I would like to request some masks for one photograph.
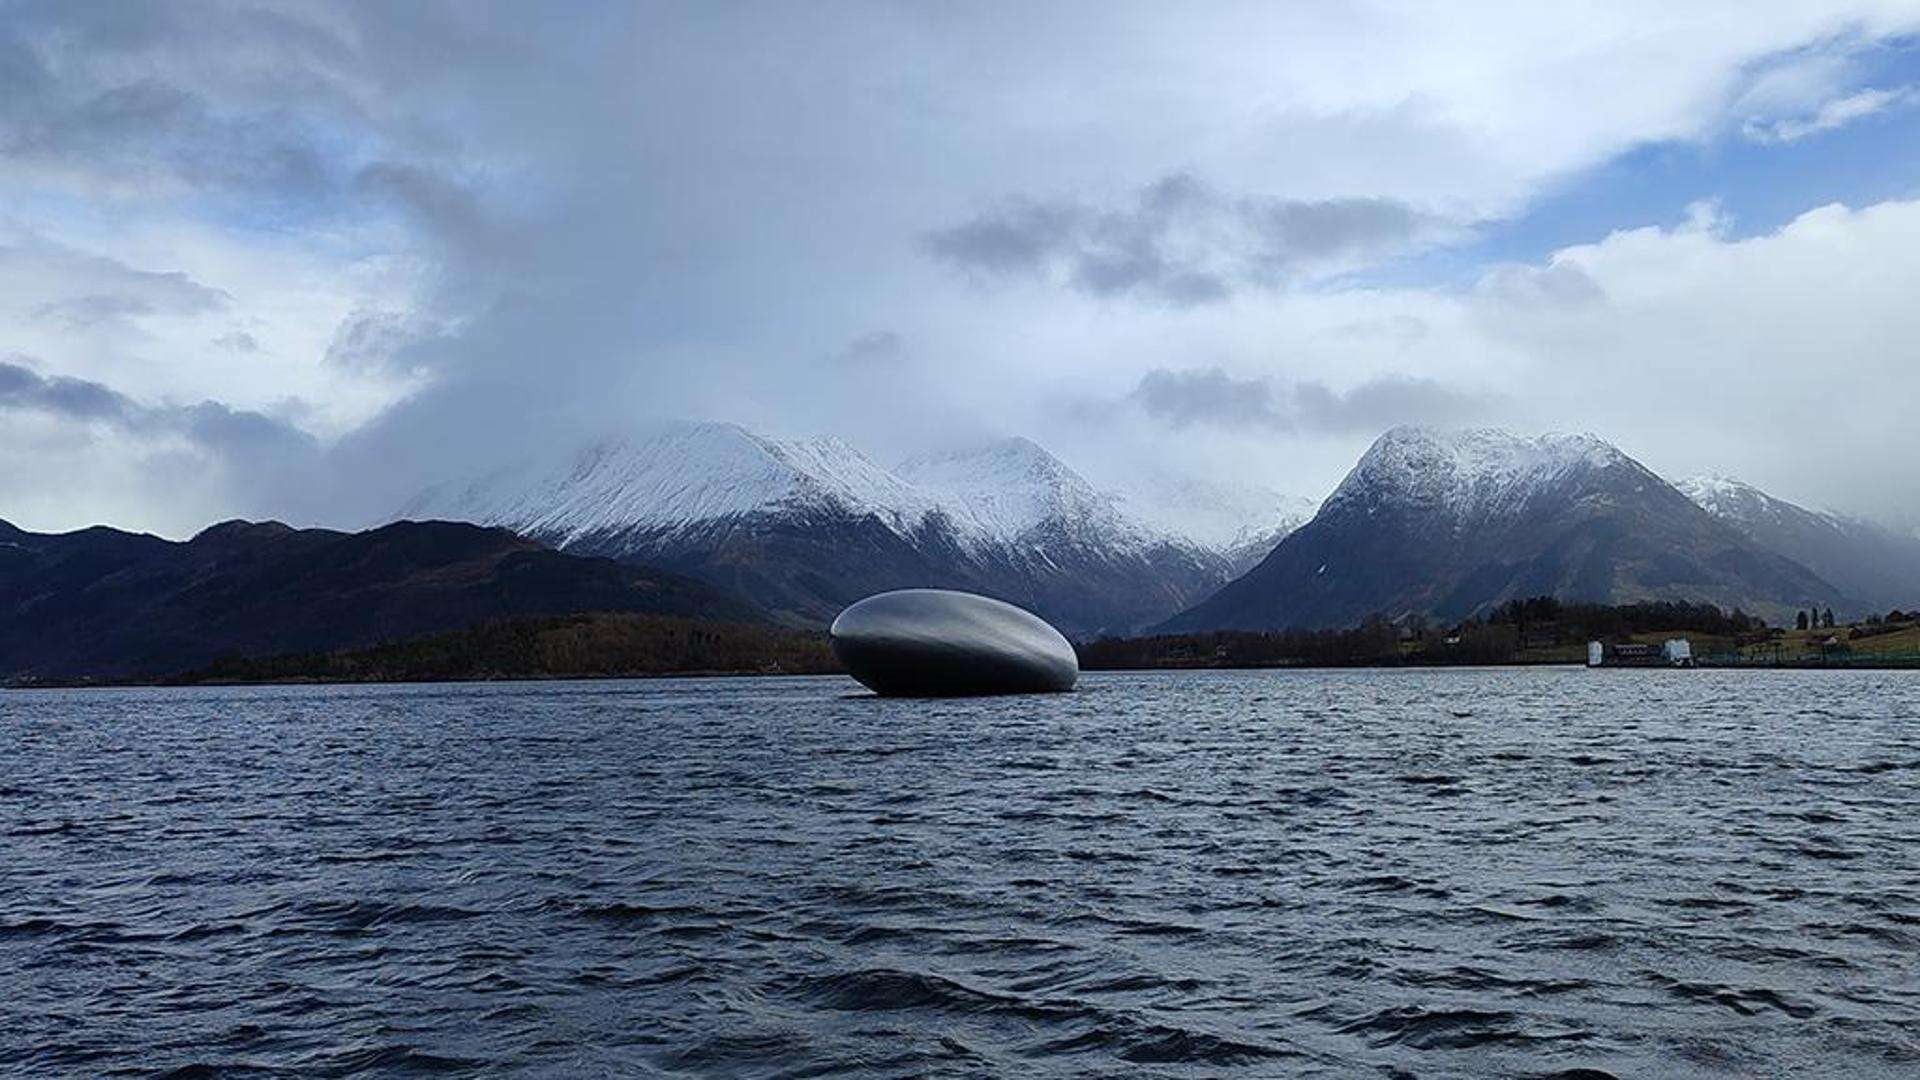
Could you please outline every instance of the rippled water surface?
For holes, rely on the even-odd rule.
[[[1556,670],[1093,675],[1071,696],[944,702],[881,702],[842,679],[732,680],[448,687],[14,692],[0,695],[0,1068],[6,1075],[332,1075],[369,1074],[1035,1076],[1695,1076],[1920,1075],[1920,680],[1914,674]]]

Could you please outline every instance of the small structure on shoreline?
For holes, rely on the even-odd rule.
[[[1658,646],[1644,643],[1628,642],[1610,644],[1595,640],[1589,642],[1587,663],[1588,667],[1655,667],[1660,666],[1691,667],[1695,665],[1690,639],[1676,637]]]

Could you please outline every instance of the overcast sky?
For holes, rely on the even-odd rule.
[[[1297,4],[568,4],[0,2],[0,517],[37,530],[107,523],[179,536],[232,515],[351,525],[379,519],[428,482],[663,417],[727,419],[779,436],[839,434],[884,460],[984,435],[1028,434],[1100,482],[1182,472],[1322,497],[1380,430],[1404,422],[1596,432],[1667,475],[1725,472],[1807,504],[1920,522],[1920,3]]]

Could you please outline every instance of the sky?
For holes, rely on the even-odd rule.
[[[103,523],[180,537],[232,516],[356,527],[387,519],[423,486],[673,418],[728,420],[778,437],[841,436],[884,462],[1003,434],[1032,437],[1100,484],[1193,477],[1321,498],[1381,431],[1401,423],[1597,433],[1664,475],[1730,474],[1803,504],[1920,525],[1920,2],[875,4],[0,2],[0,519],[46,531]]]

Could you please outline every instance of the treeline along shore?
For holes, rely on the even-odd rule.
[[[1082,667],[1088,671],[1583,664],[1588,641],[1655,643],[1686,636],[1705,665],[1752,667],[1920,667],[1920,615],[1896,611],[1848,626],[1770,627],[1757,618],[1705,604],[1658,602],[1616,606],[1564,603],[1544,597],[1506,604],[1486,617],[1438,627],[1419,619],[1370,619],[1358,627],[1327,631],[1217,632],[1094,640],[1076,645]],[[487,620],[463,629],[373,646],[229,658],[159,677],[63,680],[65,685],[107,682],[189,686],[200,685],[469,681],[724,675],[817,675],[841,671],[821,630],[632,613],[587,613]]]
[[[168,685],[413,682],[644,677],[684,675],[823,674],[839,670],[822,633],[750,624],[616,613],[494,619],[462,630],[370,647],[227,659],[155,681]]]
[[[1418,617],[1398,620],[1376,617],[1348,630],[1222,631],[1099,640],[1079,646],[1082,667],[1088,670],[1568,664],[1585,663],[1588,642],[1658,644],[1676,637],[1688,638],[1703,666],[1779,667],[1920,667],[1920,614],[1896,610],[1846,626],[1816,618],[1794,629],[1775,628],[1737,609],[1729,612],[1711,604],[1661,601],[1619,605],[1566,603],[1547,596],[1507,602],[1485,617],[1439,626]]]

